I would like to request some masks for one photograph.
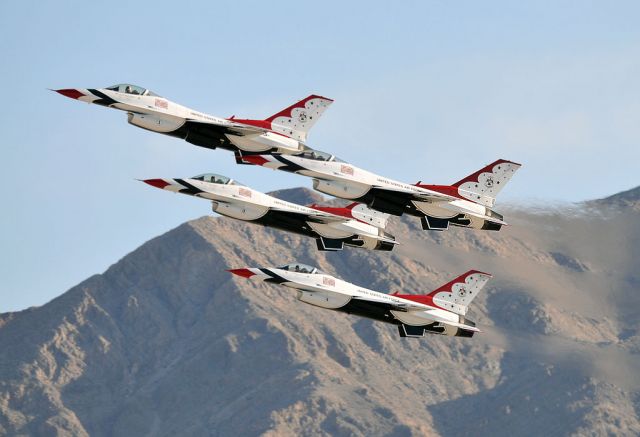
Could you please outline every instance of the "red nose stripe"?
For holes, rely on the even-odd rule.
[[[163,189],[170,184],[162,179],[147,179],[147,180],[142,181],[150,185],[158,188]]]
[[[252,164],[261,166],[269,161],[263,157],[259,155],[245,155],[247,156],[242,156],[242,160],[244,161]]]
[[[255,275],[256,274],[252,272],[248,269],[244,268],[240,269],[234,269],[226,270],[234,274],[245,278],[249,278]]]
[[[60,89],[55,91],[62,95],[73,99],[77,99],[86,95],[76,89]]]

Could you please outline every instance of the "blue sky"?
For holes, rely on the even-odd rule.
[[[266,117],[312,92],[337,100],[310,133],[309,144],[373,171],[408,182],[451,183],[499,157],[525,164],[502,194],[498,202],[548,201],[576,201],[605,196],[638,185],[640,125],[640,4],[636,2],[544,1],[519,2],[435,1],[407,2],[134,2],[50,2],[0,1],[0,77],[2,81],[2,166],[5,183],[0,229],[1,259],[0,312],[41,305],[92,274],[99,273],[145,241],[185,221],[209,213],[207,203],[182,196],[170,196],[134,180],[138,178],[183,177],[209,171],[225,174],[263,191],[294,186],[311,186],[308,178],[235,164],[230,152],[203,150],[181,141],[128,126],[125,113],[79,103],[51,92],[47,88],[102,87],[121,82],[140,84],[172,100],[218,116]]]

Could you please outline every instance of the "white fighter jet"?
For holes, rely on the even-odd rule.
[[[420,217],[423,229],[428,230],[448,230],[448,225],[488,230],[499,230],[504,224],[503,216],[492,210],[496,196],[511,178],[521,165],[501,158],[452,185],[408,184],[375,174],[345,162],[327,153],[310,149],[299,153],[290,155],[276,154],[244,154],[236,151],[236,161],[240,164],[252,164],[299,174],[313,178],[313,187],[318,191],[340,198],[364,203],[373,209],[386,213],[399,216],[405,213]]]
[[[178,104],[156,94],[147,89],[129,84],[120,84],[100,89],[59,89],[54,91],[73,99],[126,111],[128,115],[128,122],[134,126],[180,138],[195,145],[213,149],[218,147],[234,151],[294,153],[307,149],[305,144],[309,130],[318,120],[333,100],[313,94],[264,120],[240,119],[233,116],[227,119],[206,114]]]
[[[320,251],[333,251],[342,250],[344,245],[375,250],[390,251],[397,244],[393,236],[384,232],[389,215],[370,209],[361,203],[354,203],[345,207],[332,207],[313,205],[306,207],[281,200],[254,190],[225,176],[210,173],[183,179],[147,179],[142,182],[161,189],[203,198],[212,201],[212,210],[222,215],[315,238]]]
[[[474,333],[479,331],[474,322],[465,318],[470,304],[491,277],[489,274],[474,270],[469,271],[450,282],[425,295],[401,294],[397,293],[387,294],[364,288],[326,274],[313,267],[302,264],[295,263],[276,268],[244,268],[228,270],[233,274],[256,281],[278,284],[297,290],[297,296],[300,301],[313,305],[373,319],[397,325],[401,337],[422,337],[428,334],[438,334],[462,337],[472,337]]]

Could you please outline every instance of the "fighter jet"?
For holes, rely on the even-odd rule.
[[[397,325],[401,337],[422,337],[428,334],[437,334],[462,337],[471,337],[479,330],[472,321],[465,318],[470,304],[491,277],[489,274],[474,270],[469,271],[448,283],[425,295],[402,294],[398,293],[387,294],[364,288],[326,274],[311,266],[295,263],[276,268],[244,268],[228,270],[233,274],[252,280],[283,285],[297,290],[297,297],[300,301],[323,308],[335,310]]]
[[[178,104],[156,94],[147,89],[129,84],[120,84],[100,89],[60,89],[55,91],[69,98],[126,111],[128,115],[128,122],[133,125],[148,130],[165,134],[183,139],[192,144],[212,149],[219,147],[233,151],[295,153],[306,149],[305,144],[309,130],[318,120],[333,100],[313,94],[264,120],[240,119],[233,116],[227,119],[206,114]]]
[[[506,223],[501,215],[493,210],[496,196],[511,178],[514,173],[521,165],[510,161],[500,159],[451,185],[433,185],[420,182],[411,185],[375,174],[345,162],[328,153],[310,149],[299,153],[290,155],[276,154],[244,154],[236,151],[236,161],[240,164],[252,164],[299,174],[313,178],[313,187],[318,191],[340,198],[364,203],[373,209],[389,214],[399,216],[405,213],[420,217],[423,230],[446,230],[450,225],[455,226],[497,231]]]
[[[396,243],[394,236],[384,232],[389,215],[370,209],[361,203],[353,203],[345,207],[332,207],[313,205],[306,207],[281,200],[254,190],[240,183],[222,175],[210,173],[183,179],[147,179],[142,182],[161,189],[203,198],[212,201],[212,211],[225,216],[316,238],[318,250],[325,251],[335,251],[342,250],[344,245],[375,250],[391,251]]]

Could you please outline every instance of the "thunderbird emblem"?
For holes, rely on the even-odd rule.
[[[486,178],[485,185],[488,189],[489,188],[493,187],[494,183],[493,177],[490,176]]]

